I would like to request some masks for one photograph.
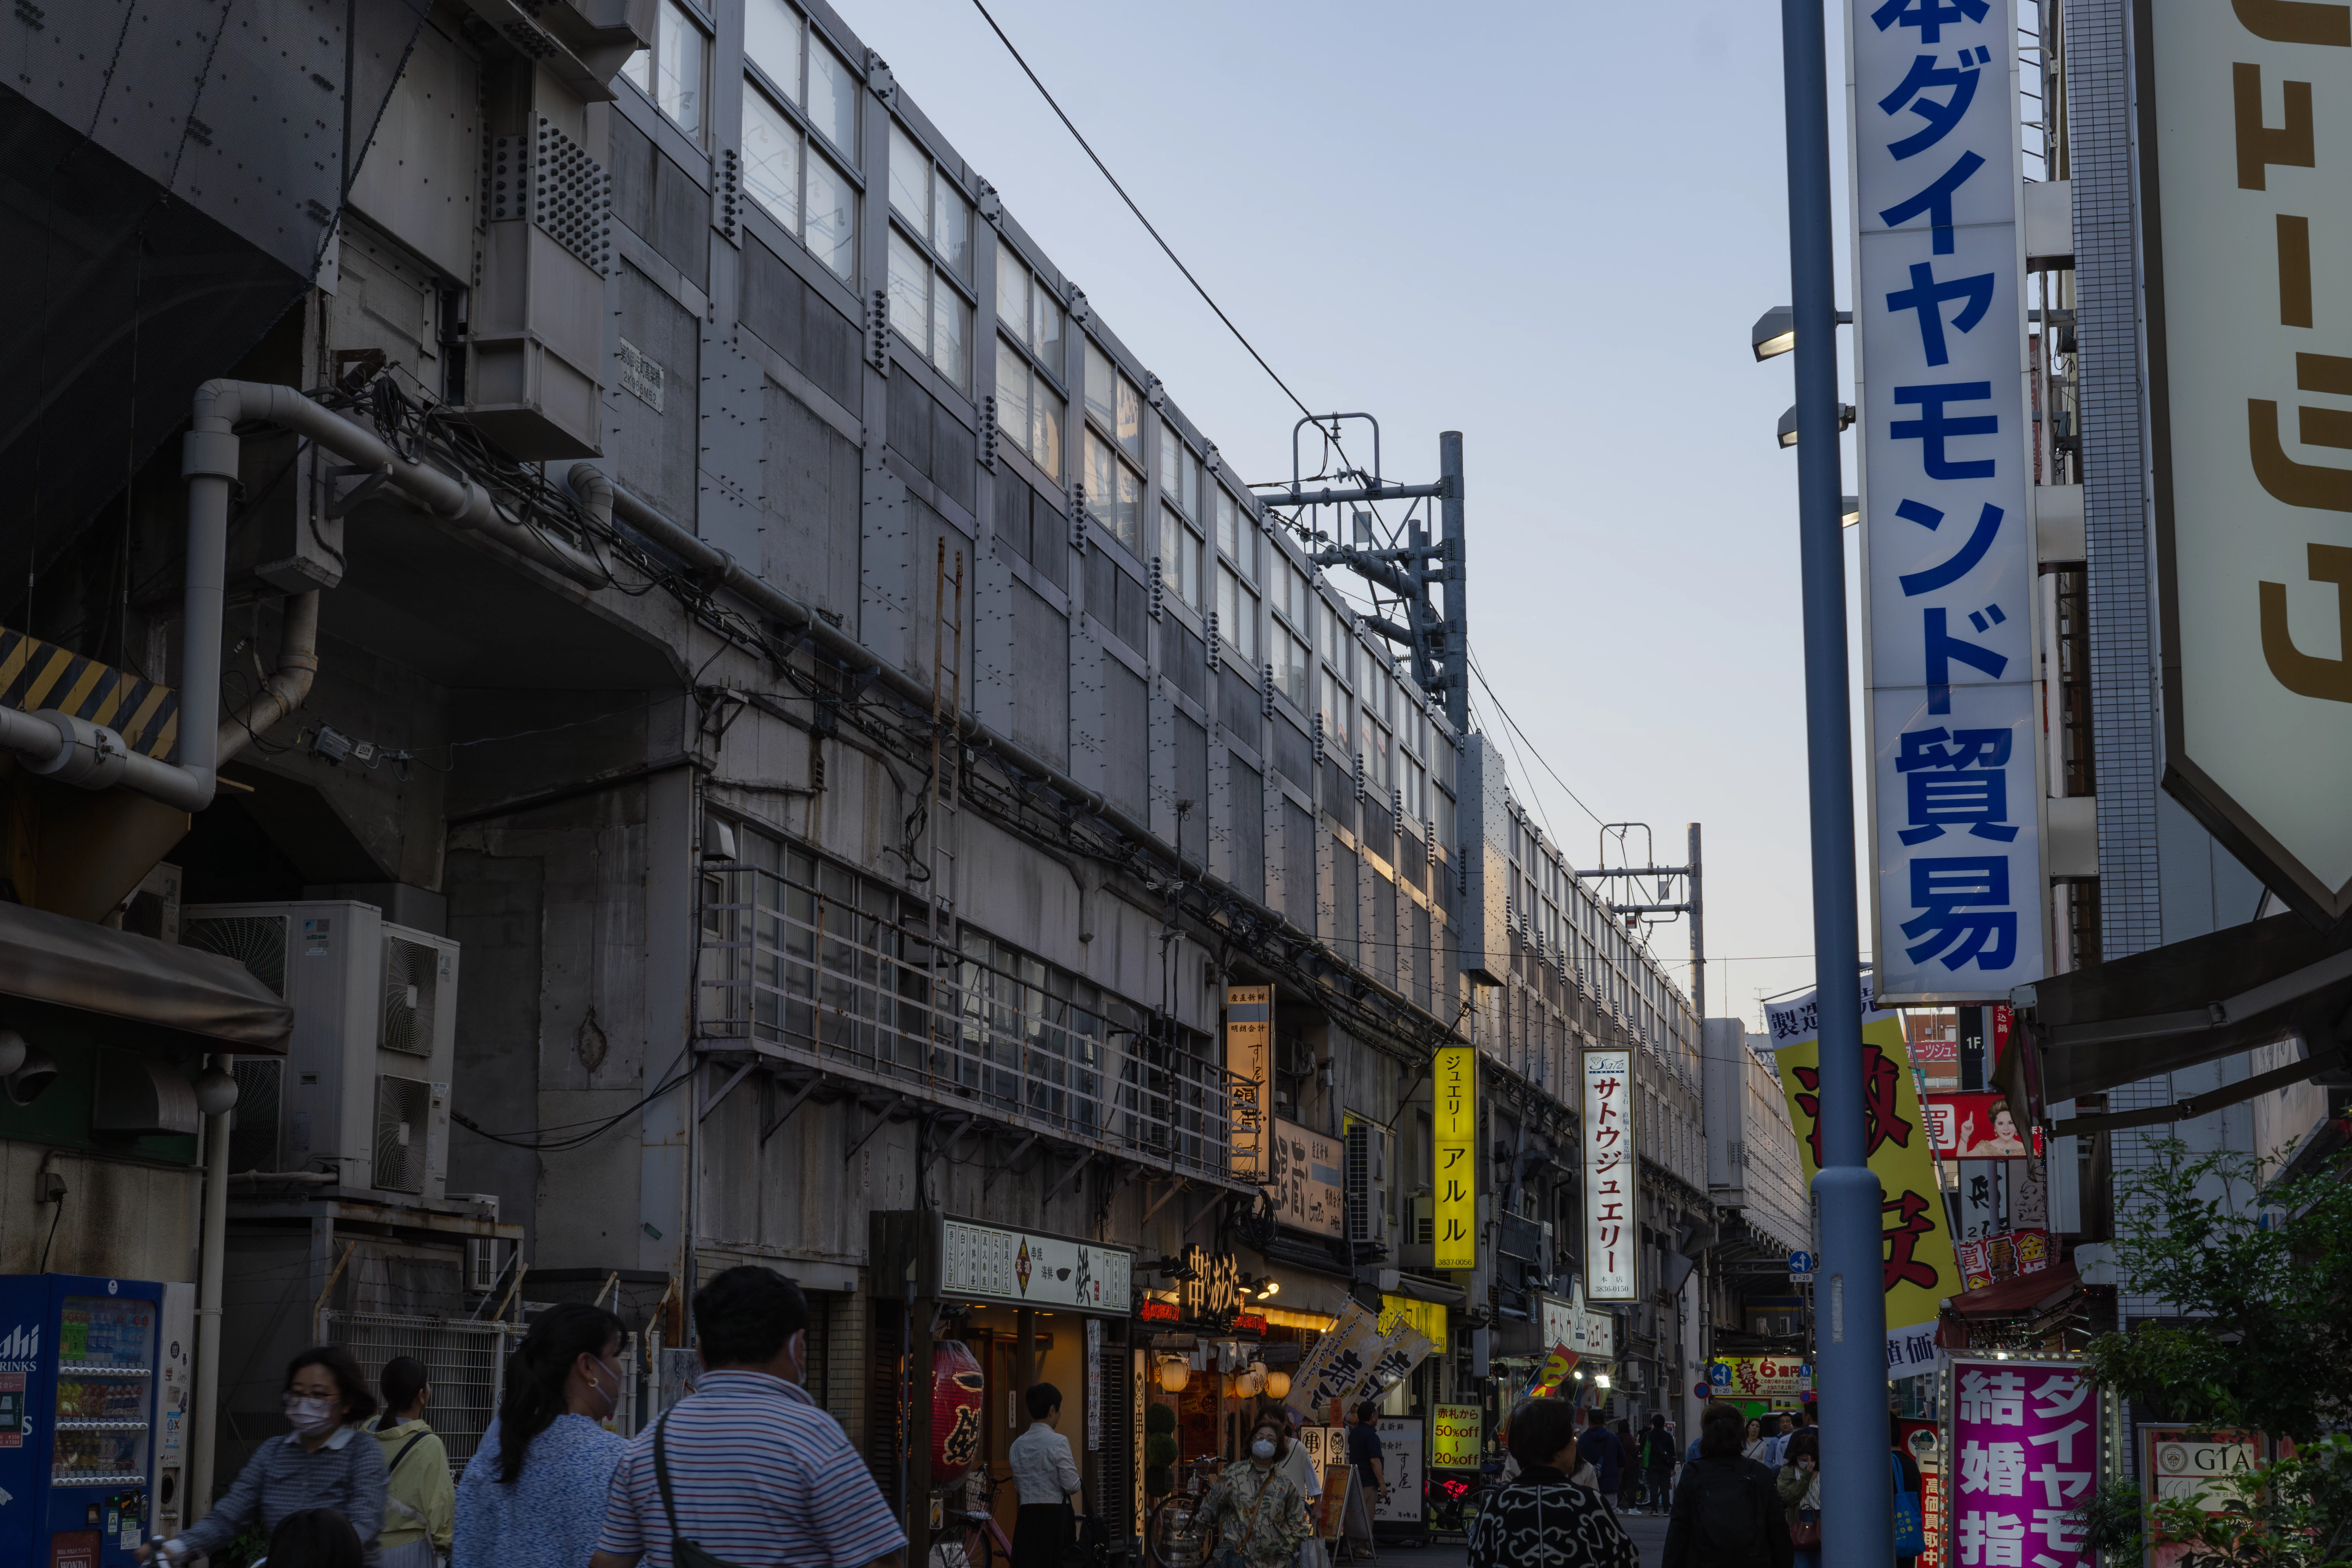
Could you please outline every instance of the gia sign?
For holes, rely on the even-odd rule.
[[[1853,0],[1849,16],[1861,479],[1874,914],[1881,993],[1889,1003],[1998,999],[2044,973],[2036,572],[2031,514],[2019,126],[2011,0]]]
[[[2156,521],[2161,599],[2167,789],[2293,905],[2332,921],[2352,909],[2352,815],[2343,811],[2339,782],[2352,767],[2352,5],[2152,0],[2147,8],[2140,109]]]

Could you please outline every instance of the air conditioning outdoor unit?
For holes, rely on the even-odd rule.
[[[231,1124],[232,1171],[325,1170],[337,1175],[341,1191],[390,1203],[443,1201],[447,1161],[449,1087],[454,1053],[458,943],[387,921],[373,905],[341,900],[188,906],[183,912],[182,943],[234,957],[291,1005],[296,1023],[285,1058],[243,1058],[236,1065],[240,1099]]]
[[[1391,1239],[1387,1179],[1390,1134],[1386,1128],[1367,1121],[1350,1120],[1345,1130],[1345,1225],[1347,1240],[1357,1247],[1378,1248],[1384,1254]]]

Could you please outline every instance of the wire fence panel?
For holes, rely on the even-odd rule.
[[[922,901],[794,853],[782,870],[746,864],[705,868],[698,1033],[705,1040],[753,1042],[905,1082],[910,1091],[1201,1175],[1227,1177],[1231,1074],[1077,978],[966,928],[955,951],[933,943]]]
[[[453,1476],[460,1474],[478,1448],[502,1394],[507,1357],[527,1331],[525,1326],[509,1322],[331,1311],[322,1314],[324,1342],[341,1343],[352,1351],[371,1387],[379,1389],[383,1367],[395,1357],[411,1356],[425,1365],[430,1393],[425,1420],[444,1441]],[[636,1353],[634,1335],[625,1337],[622,1358],[624,1400],[614,1425],[625,1436],[636,1431]]]

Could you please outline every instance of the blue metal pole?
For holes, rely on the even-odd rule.
[[[1825,1568],[1886,1568],[1892,1560],[1880,1188],[1866,1164],[1859,1001],[1859,941],[1853,839],[1853,763],[1841,507],[1842,486],[1824,0],[1781,0],[1800,489],[1800,521],[1815,958],[1819,1004],[1821,1168],[1812,1184],[1820,1216],[1820,1282],[1814,1294],[1816,1366],[1823,1490]]]

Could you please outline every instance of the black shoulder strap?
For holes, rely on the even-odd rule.
[[[664,1434],[667,1412],[656,1424],[653,1449],[657,1484],[673,1542],[678,1536],[671,1485],[667,1467]]]
[[[387,1470],[387,1477],[397,1470],[402,1461],[430,1434],[425,1431],[412,1436],[397,1452]]]

